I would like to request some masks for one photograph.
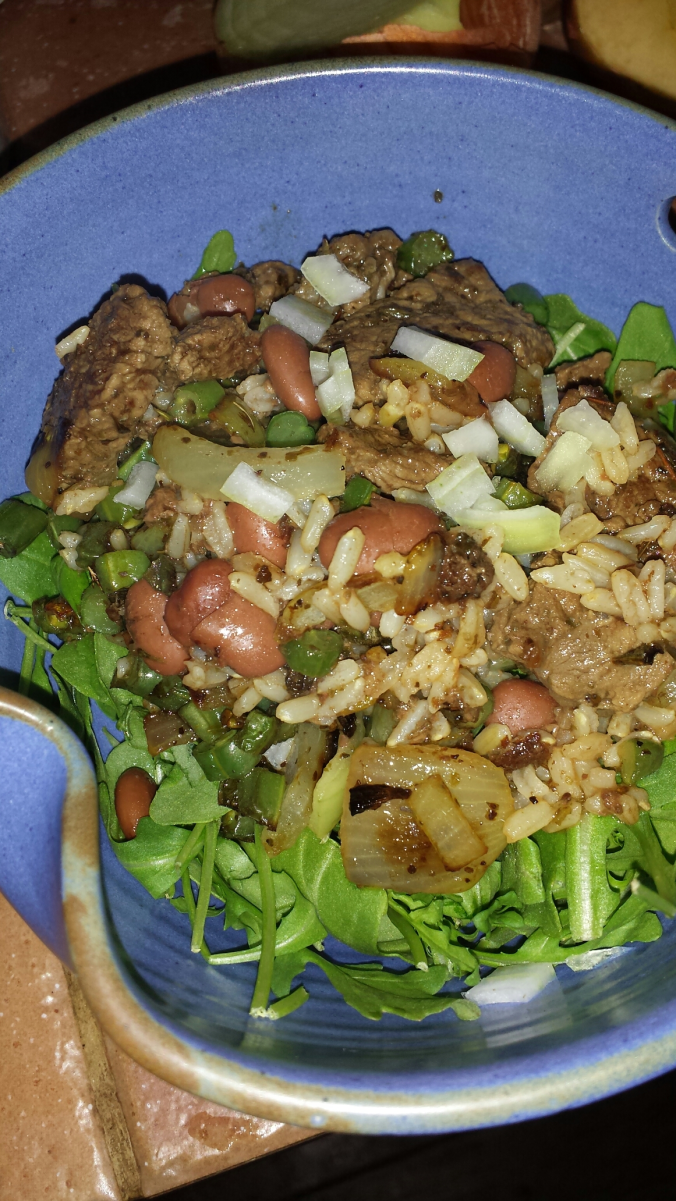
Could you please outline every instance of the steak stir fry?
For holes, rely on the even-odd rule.
[[[384,229],[327,239],[299,268],[278,260],[237,266],[231,235],[215,234],[196,273],[165,302],[136,285],[118,286],[90,319],[56,346],[62,362],[26,472],[29,493],[0,506],[0,577],[25,605],[8,601],[5,614],[31,638],[25,689],[34,688],[48,654],[63,702],[82,715],[94,699],[125,737],[99,768],[104,821],[117,855],[157,897],[165,896],[191,919],[192,945],[215,963],[261,961],[252,1012],[281,1017],[306,998],[288,987],[268,1011],[273,954],[320,964],[352,1004],[350,987],[314,948],[328,932],[364,953],[398,955],[439,983],[377,1004],[361,979],[363,1013],[420,1016],[454,1005],[458,1016],[475,1016],[470,1003],[437,992],[452,974],[478,979],[480,965],[555,963],[586,950],[660,935],[656,909],[671,913],[676,903],[667,754],[676,742],[676,446],[671,434],[676,386],[676,345],[662,309],[639,303],[619,339],[562,295],[543,297],[523,283],[503,293],[480,262],[455,259],[444,235],[426,230],[405,240]],[[246,929],[250,949],[209,951],[203,935],[212,897],[224,904],[225,928]],[[175,839],[175,868],[149,877],[129,849],[135,842]],[[276,896],[274,950],[264,906]],[[321,901],[325,871],[338,891]]]

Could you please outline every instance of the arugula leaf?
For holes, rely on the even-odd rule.
[[[107,716],[114,717],[115,712],[109,690],[100,678],[97,660],[95,635],[90,633],[79,640],[63,644],[53,655],[51,667],[63,680],[77,691],[97,703]]]
[[[128,650],[103,634],[97,632],[93,633],[95,662],[100,680],[108,690],[113,678],[119,659],[128,655]]]
[[[458,935],[452,924],[445,919],[444,908],[446,897],[432,897],[429,904],[410,909],[405,904],[406,899],[405,894],[391,894],[391,902],[392,906],[401,906],[413,927],[438,964],[440,962],[456,976],[463,976],[474,971],[479,964],[472,950],[458,942]]]
[[[46,532],[43,531],[25,550],[12,559],[0,559],[0,580],[12,595],[23,600],[29,604],[38,599],[56,596],[59,590],[56,584],[54,572],[54,561],[58,556]]]
[[[378,954],[378,943],[399,937],[399,932],[387,920],[388,893],[383,889],[359,888],[348,880],[344,871],[340,847],[333,841],[320,842],[309,829],[304,829],[294,845],[271,859],[273,871],[287,871],[302,893],[314,906],[319,920],[329,933],[352,948],[366,954]]]
[[[305,963],[312,963],[319,967],[348,1004],[370,1020],[379,1020],[386,1012],[419,1022],[431,1014],[456,1007],[459,999],[448,995],[435,996],[448,978],[444,967],[433,967],[425,971],[415,969],[402,973],[387,972],[380,964],[338,965],[309,949],[301,953]],[[478,1009],[473,1013],[466,1005],[459,1008],[463,1019],[479,1017]]]
[[[676,341],[664,308],[643,302],[639,302],[632,307],[622,329],[612,361],[606,375],[606,387],[612,392],[616,368],[622,360],[655,362],[655,371],[658,372],[667,367],[676,367]]]
[[[208,781],[205,776],[200,782],[193,786],[180,768],[176,767],[161,784],[151,804],[150,813],[153,821],[161,825],[188,825],[212,821],[222,816],[223,811],[218,802],[218,781]]]
[[[555,343],[555,354],[549,366],[551,368],[563,361],[571,361],[591,355],[603,348],[614,352],[617,342],[614,333],[605,325],[580,311],[569,296],[565,294],[551,294],[544,297],[548,310],[547,328]]]
[[[542,877],[542,870],[539,847],[531,838],[525,838],[515,843],[508,845],[502,856],[502,888],[507,891],[512,891],[517,895],[519,905],[524,908],[541,904],[546,899]]]
[[[92,581],[88,572],[75,570],[68,566],[62,557],[58,553],[54,559],[54,577],[56,586],[59,592],[79,616],[80,610],[80,603],[82,595]]]
[[[176,868],[176,858],[190,834],[188,830],[173,826],[159,826],[149,816],[139,820],[135,838],[127,841],[112,843],[116,856],[127,870],[157,899],[165,895],[180,876],[180,868]]]
[[[227,883],[231,884],[233,879],[246,879],[255,873],[255,866],[239,844],[232,840],[220,837],[217,843],[215,860],[217,868]]]

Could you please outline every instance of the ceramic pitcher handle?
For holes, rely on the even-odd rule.
[[[62,855],[62,814],[66,799],[82,792],[91,793],[91,804],[97,805],[97,790],[93,769],[85,748],[66,724],[39,703],[0,686],[0,890],[47,946],[67,964],[71,964],[63,914]]]

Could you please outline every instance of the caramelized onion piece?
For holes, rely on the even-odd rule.
[[[355,816],[369,809],[375,809],[387,801],[395,799],[408,799],[411,794],[411,790],[407,788],[394,787],[387,785],[358,785],[350,790],[349,806],[351,815]]]
[[[418,746],[384,747],[362,744],[352,755],[341,821],[341,847],[347,878],[359,886],[389,888],[396,891],[445,894],[465,891],[480,879],[488,865],[496,859],[506,845],[503,830],[504,820],[513,810],[513,799],[504,771],[477,754],[456,747]],[[456,817],[458,838],[475,837],[486,849],[459,868],[449,869],[428,834],[441,838],[428,822],[428,833],[414,814],[411,804],[414,789],[434,777],[440,778],[455,800],[470,831]],[[354,815],[350,808],[351,789],[376,786],[412,791],[409,798],[394,798]],[[459,853],[464,859],[470,844],[466,842]],[[445,844],[444,855],[451,856]]]
[[[440,775],[434,775],[417,785],[410,794],[409,806],[415,818],[439,854],[446,868],[453,871],[463,867],[487,852],[486,844],[473,829],[454,796]]]
[[[435,599],[438,590],[439,570],[443,558],[444,546],[440,535],[435,533],[429,536],[415,546],[408,556],[404,571],[403,580],[395,608],[396,612],[401,615],[413,615]]]

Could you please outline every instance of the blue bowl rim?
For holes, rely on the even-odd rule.
[[[76,765],[80,786],[68,796],[63,813],[63,895],[68,941],[83,990],[102,1025],[132,1058],[170,1083],[213,1101],[260,1117],[323,1130],[369,1133],[422,1133],[473,1128],[523,1120],[590,1102],[659,1075],[676,1065],[676,1000],[658,1008],[650,1020],[635,1021],[617,1030],[621,1049],[608,1056],[608,1034],[583,1040],[569,1059],[565,1052],[540,1053],[522,1061],[517,1072],[509,1061],[478,1075],[479,1083],[471,1087],[428,1079],[427,1087],[393,1091],[382,1080],[379,1087],[347,1086],[333,1080],[322,1085],[302,1080],[290,1069],[286,1075],[249,1067],[208,1050],[197,1038],[157,1021],[137,1000],[122,976],[109,946],[99,872],[99,825],[95,783],[82,787],[84,749],[67,727],[23,696],[13,703],[13,715],[34,725],[56,742],[69,763]],[[70,151],[123,123],[212,94],[310,76],[391,73],[522,80],[547,90],[573,89],[594,100],[625,108],[676,132],[675,121],[633,102],[614,97],[594,87],[532,71],[475,62],[403,57],[358,58],[263,68],[192,85],[137,104],[83,128],[19,166],[0,181],[0,197]]]

